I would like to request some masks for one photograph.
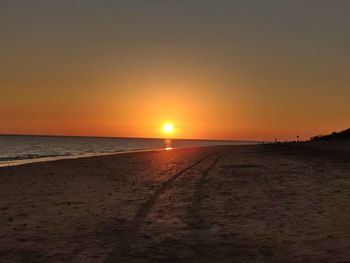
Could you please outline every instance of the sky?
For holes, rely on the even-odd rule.
[[[172,122],[174,129],[173,138],[191,138],[257,140],[293,140],[298,136],[303,139],[349,128],[350,112],[350,15],[350,1],[344,0],[275,1],[191,0],[171,0],[79,1],[33,1],[2,0],[0,7],[0,134],[39,134],[136,137],[164,137],[161,127],[165,123]]]

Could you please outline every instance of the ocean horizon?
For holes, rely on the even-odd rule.
[[[0,136],[0,167],[18,165],[35,162],[41,162],[57,160],[103,155],[127,152],[132,152],[150,150],[168,150],[177,148],[192,147],[214,146],[219,145],[248,145],[257,144],[261,141],[222,140],[196,139],[174,139],[152,138],[137,138],[115,137],[72,136],[42,135],[12,135],[4,134]]]

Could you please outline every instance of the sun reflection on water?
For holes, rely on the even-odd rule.
[[[164,140],[165,148],[163,149],[168,150],[172,150],[173,149],[171,139],[166,139]]]

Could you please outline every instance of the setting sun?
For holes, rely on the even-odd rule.
[[[168,134],[173,132],[173,125],[171,123],[167,123],[163,125],[163,131]]]

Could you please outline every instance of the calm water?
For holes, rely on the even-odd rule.
[[[131,151],[186,147],[198,146],[231,145],[254,144],[257,142],[241,141],[224,141],[202,140],[185,140],[175,139],[177,140],[153,139],[123,138],[107,138],[85,137],[32,136],[16,136],[0,135],[0,166],[15,165],[31,162],[43,161],[68,158],[108,154],[120,152]]]

